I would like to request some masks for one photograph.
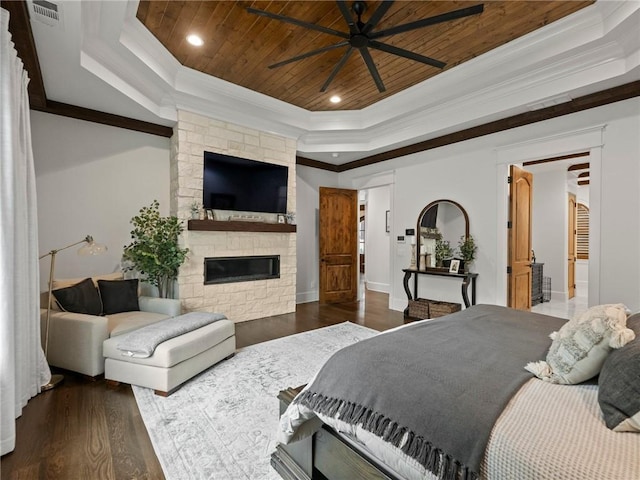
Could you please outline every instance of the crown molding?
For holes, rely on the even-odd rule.
[[[377,103],[359,111],[311,112],[181,66],[135,16],[139,1],[132,0],[125,4],[121,2],[82,2],[82,19],[87,19],[83,34],[83,66],[138,103],[162,118],[174,121],[178,109],[296,139],[302,156],[310,158],[327,156],[327,164],[348,161],[350,155],[372,154],[468,128],[526,112],[527,106],[551,97],[566,95],[572,99],[571,91],[619,80],[633,69],[633,54],[626,45],[632,36],[628,29],[640,20],[639,2],[599,2]],[[338,159],[329,158],[329,152],[340,152]],[[119,31],[113,28],[113,22],[119,22]]]

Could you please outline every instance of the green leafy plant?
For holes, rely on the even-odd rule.
[[[124,269],[128,271],[135,270],[140,273],[142,279],[157,287],[161,298],[168,297],[172,291],[173,284],[178,275],[178,269],[185,262],[189,249],[180,247],[177,240],[184,229],[182,224],[175,216],[161,217],[159,211],[159,202],[155,199],[149,207],[144,207],[140,210],[138,215],[133,217],[130,222],[135,227],[131,232],[132,243],[124,247],[123,259],[132,263]]]
[[[453,256],[453,250],[451,246],[450,247],[450,242],[446,240],[442,240],[441,238],[437,238],[436,241],[435,253],[436,259],[436,264],[441,267],[443,259],[449,258]]]
[[[472,235],[464,236],[464,235],[460,237],[458,244],[458,250],[465,263],[471,263],[475,259],[477,248],[475,241]]]
[[[194,200],[190,206],[190,210],[192,217],[192,218],[196,218],[199,216],[200,208],[201,208],[199,203],[195,201]]]

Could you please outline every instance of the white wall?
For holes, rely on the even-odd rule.
[[[600,222],[601,226],[600,251],[600,289],[598,303],[622,302],[634,311],[640,311],[640,98],[611,105],[623,105],[630,110],[630,115],[624,118],[611,118],[606,127],[606,142],[603,150],[601,188]],[[591,266],[592,260],[590,251],[589,303],[592,302],[591,285],[594,272]],[[590,193],[590,213],[594,210],[593,198]],[[591,184],[590,192],[594,192]]]
[[[385,293],[389,293],[390,257],[389,253],[390,243],[390,233],[386,233],[386,211],[390,209],[390,189],[388,185],[374,188],[367,189],[367,198],[365,228],[365,276],[368,289]]]
[[[602,202],[601,209],[602,227],[592,243],[602,253],[599,268],[589,268],[590,274],[597,277],[595,282],[590,279],[590,286],[599,284],[597,294],[589,294],[589,303],[624,302],[633,310],[640,310],[640,182],[640,99],[636,98],[444,147],[341,173],[339,177],[341,186],[348,188],[388,171],[393,172],[392,205],[392,239],[404,234],[405,228],[415,228],[417,217],[422,208],[431,201],[443,198],[457,201],[467,210],[470,220],[470,231],[478,242],[478,256],[473,268],[478,274],[478,303],[506,304],[506,274],[503,269],[506,264],[506,170],[502,165],[497,151],[521,142],[530,159],[551,157],[554,151],[538,151],[536,145],[526,146],[529,142],[606,124],[603,135],[604,143],[601,153],[601,172],[592,171],[591,186],[597,185]],[[390,303],[394,309],[403,310],[407,304],[402,284],[403,270],[408,264],[407,246],[393,243],[390,264]],[[420,296],[460,302],[458,281],[447,279],[421,280]],[[298,258],[316,253],[304,249],[317,247],[299,242]],[[298,217],[298,226],[310,220]],[[298,283],[306,281],[299,274]],[[558,154],[562,147],[555,147]]]
[[[156,136],[40,112],[31,111],[31,123],[38,203],[38,229],[39,249],[42,254],[81,240],[89,233],[98,242],[106,244],[108,250],[105,255],[93,257],[80,257],[76,253],[78,247],[57,253],[55,274],[57,278],[89,276],[118,270],[124,246],[130,243],[130,219],[156,198],[160,203],[161,212],[166,215],[169,211],[169,139]],[[49,272],[49,256],[41,261],[41,289],[46,291]]]
[[[533,182],[532,246],[535,253],[537,262],[544,263],[543,270],[543,276],[551,278],[552,299],[566,300],[568,292],[567,285],[567,234],[568,198],[566,173],[554,171],[543,172],[534,173]]]

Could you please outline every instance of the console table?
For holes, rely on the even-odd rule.
[[[461,278],[462,282],[461,291],[463,300],[466,308],[476,304],[476,285],[477,273],[451,273],[447,270],[441,269],[433,269],[419,270],[414,268],[403,269],[404,274],[403,285],[409,301],[413,300],[414,298],[409,287],[409,281],[412,275],[414,276],[414,294],[417,299],[418,285],[418,279],[419,275],[429,275],[431,276]],[[468,287],[471,283],[471,302],[469,301],[468,292]],[[408,314],[408,305],[404,312],[406,317]]]

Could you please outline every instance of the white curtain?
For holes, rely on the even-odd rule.
[[[20,416],[29,399],[39,393],[42,386],[50,380],[50,372],[42,350],[40,337],[38,243],[34,163],[32,150],[27,86],[29,80],[15,49],[8,29],[9,15],[6,10],[0,9],[1,30],[0,35],[0,157],[0,434],[0,454],[4,455],[15,448],[15,419]]]

